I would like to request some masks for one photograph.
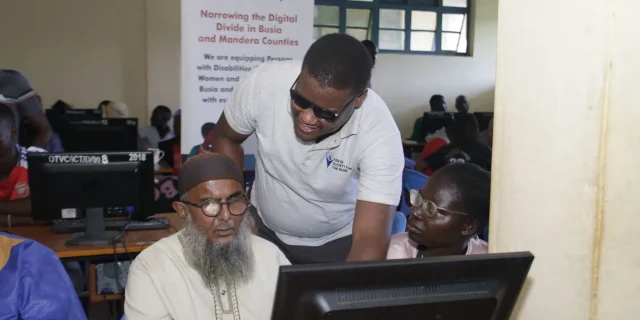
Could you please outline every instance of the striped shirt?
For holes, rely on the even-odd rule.
[[[16,145],[19,154],[17,164],[10,173],[7,179],[0,182],[0,200],[6,201],[9,200],[15,200],[30,197],[30,190],[28,182],[28,172],[27,153],[32,152],[41,152],[46,151],[35,147],[26,148]]]

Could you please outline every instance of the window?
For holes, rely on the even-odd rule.
[[[469,55],[468,30],[470,10],[470,0],[315,0],[314,23],[314,39],[330,33],[346,33],[360,40],[372,40],[378,47],[380,52],[449,55]]]

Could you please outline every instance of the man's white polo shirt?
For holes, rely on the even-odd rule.
[[[352,117],[338,132],[318,143],[300,141],[295,134],[289,90],[301,71],[301,63],[294,61],[263,64],[249,73],[236,87],[224,112],[227,121],[236,132],[248,135],[255,132],[258,140],[258,152],[256,156],[256,178],[252,192],[252,202],[266,226],[275,232],[282,241],[289,245],[318,246],[351,234],[357,199],[396,206],[400,198],[404,159],[400,134],[392,116],[383,100],[370,89],[364,105],[355,111]]]

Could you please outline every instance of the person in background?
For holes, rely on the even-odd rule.
[[[428,168],[434,171],[436,171],[450,163],[456,162],[461,163],[473,163],[488,171],[491,171],[491,149],[483,144],[479,142],[478,122],[474,115],[470,114],[460,115],[454,119],[452,123],[447,128],[447,134],[451,143],[442,147],[422,161],[416,162],[416,170],[423,171]]]
[[[424,117],[420,116],[414,123],[413,131],[411,136],[408,140],[419,141],[427,141],[432,137],[439,137],[446,140],[446,135],[443,128],[436,132],[429,135],[430,133],[425,131]],[[443,113],[447,111],[447,105],[444,96],[437,94],[431,97],[429,101],[430,109],[430,113]]]
[[[53,251],[45,246],[35,241],[6,233],[0,232],[0,319],[48,320],[55,319],[72,319],[83,320],[87,318],[72,284],[59,259]]]
[[[127,320],[168,319],[269,319],[275,295],[279,266],[290,264],[283,253],[273,244],[252,234],[253,219],[249,211],[250,205],[244,192],[243,173],[227,155],[209,153],[198,155],[186,161],[179,174],[179,188],[180,200],[173,203],[173,208],[183,220],[184,226],[182,230],[155,243],[138,255],[130,267],[125,295],[125,313]]]
[[[165,155],[162,161],[165,166],[174,170],[173,174],[177,176],[180,169],[182,163],[181,144],[181,110],[177,110],[173,116],[173,127],[174,137],[170,139],[163,141],[158,144],[158,149],[163,150]]]
[[[489,121],[487,130],[485,130],[481,132],[480,133],[479,141],[484,144],[491,148],[492,148],[493,140],[493,118]]]
[[[411,190],[410,200],[412,207],[407,223],[407,232],[397,234],[392,237],[387,259],[401,259],[456,255],[487,254],[488,244],[478,237],[478,233],[483,230],[489,219],[490,203],[490,173],[473,164],[463,163],[456,163],[445,166],[434,174],[420,190]]]
[[[0,103],[0,225],[6,225],[31,223],[31,206],[27,164],[27,152],[39,152],[46,151],[36,147],[24,148],[18,144],[18,139],[17,129],[11,108],[6,104]]]
[[[429,101],[430,109],[431,112],[447,112],[447,105],[444,96],[439,94],[436,94],[431,97]]]
[[[72,107],[68,104],[65,102],[61,100],[58,100],[49,108],[54,111],[58,114],[63,114],[67,111],[72,110]]]
[[[358,40],[348,35],[335,33],[323,36],[313,43],[301,61],[265,63],[254,69],[237,85],[215,129],[212,151],[227,154],[242,168],[244,159],[241,144],[252,134],[256,134],[259,149],[256,155],[256,177],[251,199],[258,212],[259,235],[276,244],[287,256],[292,263],[310,263],[347,261],[381,260],[386,255],[392,222],[401,193],[402,175],[404,164],[400,133],[387,106],[380,96],[367,87],[371,74],[372,62],[366,49]]]
[[[455,107],[459,115],[460,114],[467,114],[469,110],[469,104],[467,98],[463,95],[459,95],[456,99],[455,103]]]
[[[363,44],[369,53],[372,60],[372,68],[375,67],[375,64],[378,52],[378,49],[374,43],[370,40],[363,40],[361,43]],[[368,88],[372,88],[371,81],[369,81],[368,86]]]
[[[141,138],[145,139],[151,148],[158,148],[159,143],[173,138],[174,134],[171,128],[168,124],[172,116],[172,112],[168,107],[160,105],[153,109],[150,121],[151,125],[140,129],[139,134]]]
[[[450,139],[446,134],[446,129],[445,132],[445,136],[439,136],[433,135],[426,144],[421,153],[417,158],[416,163],[420,163],[440,149],[450,143]],[[434,171],[431,167],[422,168],[421,170],[424,174],[428,176],[432,175]],[[416,170],[420,170],[417,167]]]
[[[213,139],[213,134],[216,124],[211,122],[209,122],[202,125],[201,129],[201,133],[203,138],[203,143],[198,145],[194,146],[191,150],[188,157],[190,158],[195,156],[199,154],[208,153],[210,152]]]
[[[129,118],[129,111],[128,107],[125,103],[117,101],[111,101],[106,105],[102,109],[103,118]]]
[[[104,107],[110,103],[112,101],[108,100],[104,100],[100,102],[97,108],[102,114],[104,111]]]
[[[22,121],[26,121],[32,133],[32,139],[31,144],[37,147],[46,149],[52,152],[57,152],[57,144],[49,146],[52,141],[52,130],[50,124],[45,116],[40,97],[35,92],[26,78],[20,73],[14,70],[0,70],[0,101],[10,106],[13,112],[14,122],[19,134]]]

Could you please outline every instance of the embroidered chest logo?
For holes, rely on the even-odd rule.
[[[20,198],[25,198],[29,196],[29,187],[27,183],[21,182],[16,184],[14,190],[15,188],[16,195]]]
[[[327,168],[334,170],[339,172],[348,173],[352,171],[352,167],[346,165],[344,161],[335,157],[331,152],[327,154],[326,158]]]
[[[326,160],[327,166],[328,167],[333,163],[334,159],[334,157],[332,153],[328,153],[326,156]]]

